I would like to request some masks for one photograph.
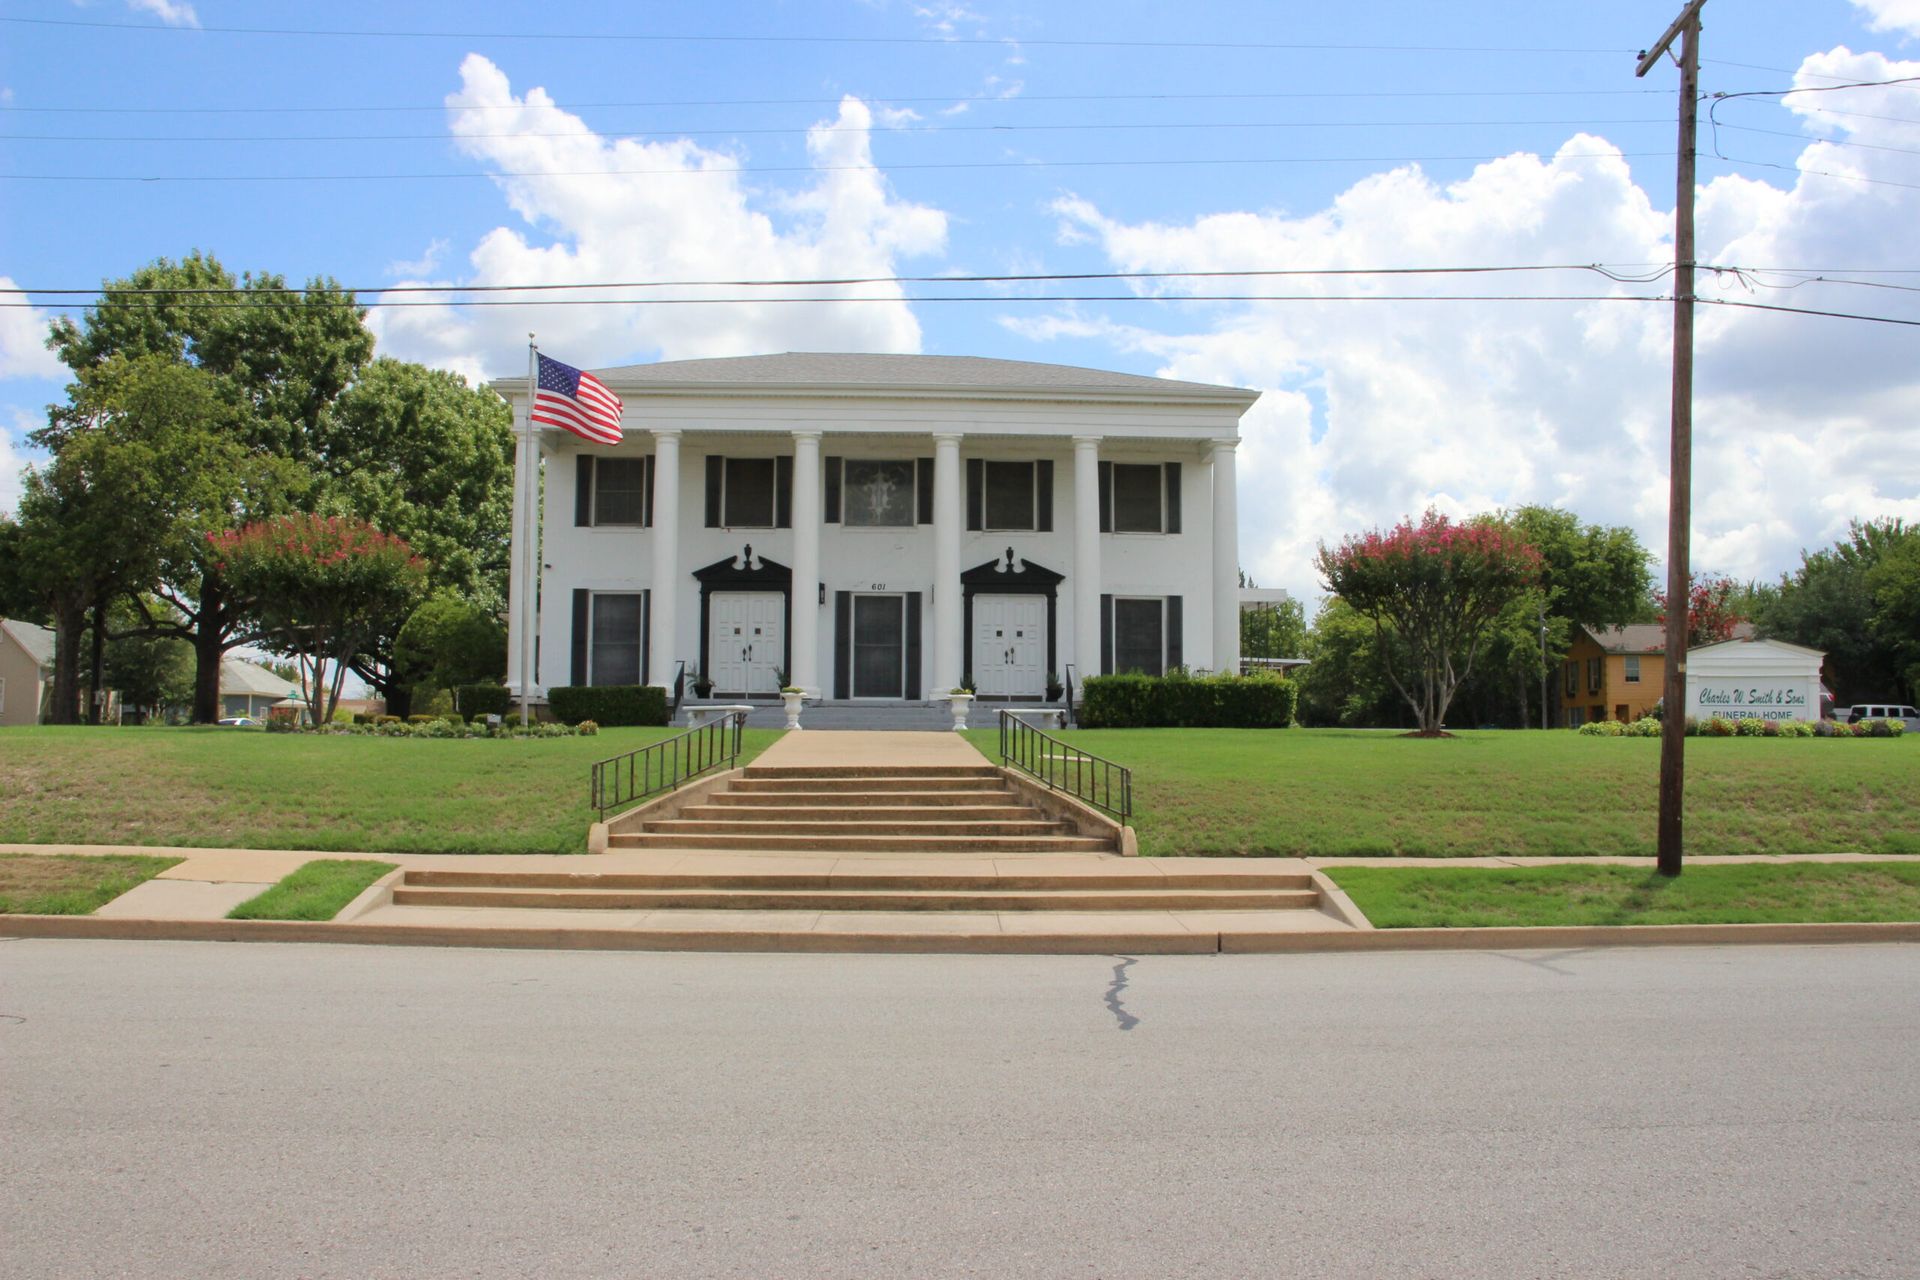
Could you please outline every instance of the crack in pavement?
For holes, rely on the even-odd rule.
[[[1138,962],[1136,958],[1122,956],[1119,963],[1114,966],[1112,979],[1104,997],[1104,1003],[1116,1019],[1117,1029],[1123,1032],[1131,1031],[1141,1020],[1127,1011],[1122,1004],[1121,995],[1128,985],[1126,970]]]

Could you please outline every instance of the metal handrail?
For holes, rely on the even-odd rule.
[[[722,765],[731,767],[738,762],[746,716],[745,712],[730,712],[674,736],[630,752],[597,762],[592,766],[590,803],[604,820],[607,811],[673,788]]]
[[[1016,768],[1046,785],[1050,789],[1064,793],[1115,816],[1124,826],[1133,813],[1131,769],[1069,745],[1039,729],[1012,710],[999,711],[1000,755],[1003,765]]]
[[[1074,693],[1074,677],[1075,669],[1074,664],[1068,663],[1065,667],[1065,681],[1064,685],[1065,699],[1065,719],[1068,724],[1077,726],[1077,718]]]
[[[671,705],[669,709],[669,724],[677,716],[683,701],[686,677],[686,660],[678,660],[677,665],[677,672],[672,688],[672,694]]]

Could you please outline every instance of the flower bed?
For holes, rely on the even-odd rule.
[[[1716,717],[1702,719],[1689,717],[1685,723],[1686,736],[1718,737],[1837,738],[1865,737],[1888,738],[1901,736],[1906,729],[1901,720],[1868,720],[1850,724],[1827,720],[1811,721],[1762,719],[1758,717]],[[1596,721],[1582,725],[1577,731],[1583,737],[1658,737],[1662,732],[1662,721],[1653,717],[1645,717],[1634,722]]]

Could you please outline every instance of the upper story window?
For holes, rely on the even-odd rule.
[[[850,459],[844,461],[842,523],[849,527],[905,528],[916,524],[917,486],[915,461],[911,460]]]
[[[612,457],[584,454],[576,460],[576,501],[575,524],[581,526],[642,527],[651,526],[655,458],[651,455],[636,458]]]
[[[726,457],[710,454],[706,460],[705,487],[705,526],[711,528],[783,528],[791,526],[792,457]]]
[[[1640,657],[1636,655],[1627,655],[1624,659],[1624,683],[1638,683],[1641,679]]]
[[[1181,529],[1181,463],[1118,463],[1100,462],[1099,467],[1100,528],[1103,532],[1126,533],[1179,533]]]
[[[1577,660],[1570,660],[1565,664],[1564,677],[1564,693],[1570,696],[1578,693],[1579,664]]]
[[[1002,461],[974,458],[966,462],[966,527],[971,531],[1017,532],[1052,531],[1054,471],[1052,460]]]
[[[1597,657],[1587,659],[1587,668],[1588,688],[1589,692],[1598,692],[1602,687],[1602,680],[1604,668],[1604,658]]]

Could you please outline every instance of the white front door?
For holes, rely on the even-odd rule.
[[[1042,696],[1045,692],[1046,598],[1036,595],[981,595],[974,597],[973,673],[976,693],[982,697]]]
[[[784,597],[778,593],[715,592],[710,599],[709,676],[717,692],[731,695],[777,693],[780,687],[778,671],[784,660]]]

